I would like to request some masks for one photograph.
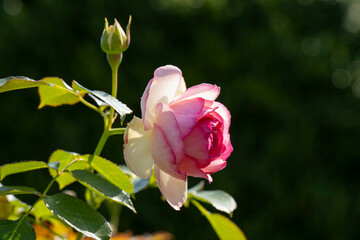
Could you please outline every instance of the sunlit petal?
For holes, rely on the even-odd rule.
[[[156,106],[160,103],[169,104],[174,98],[183,93],[185,89],[185,85],[184,80],[182,76],[181,70],[174,66],[169,65],[162,67],[158,68],[154,73],[154,77],[148,85],[149,86],[148,93],[144,93],[142,103],[143,117],[145,129],[148,130],[151,128],[155,118],[155,112]]]
[[[134,117],[128,126],[124,135],[124,156],[127,166],[138,176],[142,178],[147,178],[151,177],[152,173],[153,165],[153,159],[151,153],[150,145],[151,135],[151,131],[145,131],[142,119]]]
[[[197,85],[189,88],[180,96],[176,99],[176,101],[193,98],[200,97],[206,100],[213,100],[213,101],[219,96],[220,92],[220,87],[219,87],[215,85],[204,83]]]
[[[163,171],[158,167],[155,164],[155,173],[158,185],[160,190],[162,194],[170,205],[176,210],[180,210],[180,207],[186,202],[187,194],[187,179],[179,179],[172,176]]]

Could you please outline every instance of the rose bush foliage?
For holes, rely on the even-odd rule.
[[[187,89],[180,69],[174,66],[168,65],[158,68],[154,73],[154,78],[149,81],[141,99],[142,119],[134,117],[128,125],[124,137],[124,155],[127,166],[138,176],[144,178],[150,178],[154,169],[160,191],[171,206],[178,211],[185,202],[187,197],[187,176],[205,178],[211,183],[212,179],[211,174],[221,170],[226,166],[226,161],[233,149],[230,139],[229,130],[231,116],[227,108],[222,104],[216,101],[221,89],[215,85],[203,83]]]

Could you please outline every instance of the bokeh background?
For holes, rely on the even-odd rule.
[[[130,48],[125,52],[119,75],[120,83],[118,98],[134,110],[135,115],[140,116],[139,100],[148,81],[157,67],[171,63],[181,68],[188,86],[206,82],[221,86],[220,101],[228,107],[232,114],[231,137],[234,150],[225,169],[213,175],[214,182],[206,185],[206,189],[221,189],[231,194],[237,201],[238,207],[232,218],[250,239],[360,239],[360,203],[360,52],[360,2],[355,0],[179,0],[115,1],[103,0],[72,1],[42,0],[0,0],[0,77],[21,75],[36,79],[48,76],[59,76],[69,83],[74,79],[89,88],[110,92],[110,71],[99,44],[105,17],[112,23],[116,17],[124,28],[131,13],[133,17]],[[46,160],[55,149],[62,149],[83,154],[92,153],[102,132],[102,117],[82,105],[37,109],[39,101],[36,88],[0,94],[0,164],[23,160]],[[134,203],[139,215],[124,209],[120,220],[120,231],[131,230],[136,234],[164,230],[173,233],[176,239],[217,239],[206,219],[193,206],[176,213],[161,198],[157,189],[149,189],[138,194]],[[50,179],[45,170],[6,178],[3,184],[36,186],[39,190],[44,189]],[[123,164],[121,135],[109,139],[102,155],[118,164]],[[79,197],[83,196],[81,188],[74,183],[69,189],[79,189]],[[190,185],[196,184],[200,179],[192,179]],[[210,206],[205,206],[209,211],[216,211]]]

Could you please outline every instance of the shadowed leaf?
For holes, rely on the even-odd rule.
[[[0,222],[0,239],[7,240],[34,240],[36,239],[35,232],[33,228],[25,217],[25,219],[20,218],[20,219],[13,221],[9,220],[5,220]]]
[[[81,200],[71,196],[59,193],[51,196],[45,196],[44,199],[45,204],[50,211],[55,215],[80,232],[89,237],[99,240],[106,240],[110,239],[111,233],[112,231],[109,223],[105,219],[105,218],[87,204]]]
[[[34,188],[22,186],[0,186],[0,195],[7,195],[11,194],[15,195],[20,194],[30,194],[39,195],[41,194],[34,189]]]
[[[136,213],[135,209],[131,200],[130,195],[125,192],[103,178],[87,171],[81,170],[75,170],[73,171],[72,172],[73,176],[81,183],[85,186],[101,195],[109,200],[119,203],[127,207]]]

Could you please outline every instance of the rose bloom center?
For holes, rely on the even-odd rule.
[[[184,149],[185,155],[192,158],[197,160],[198,167],[204,167],[210,164],[211,160],[218,158],[221,154],[222,150],[222,140],[223,138],[221,132],[222,123],[215,118],[209,117],[204,117],[198,121],[195,127],[189,136],[184,139]]]

